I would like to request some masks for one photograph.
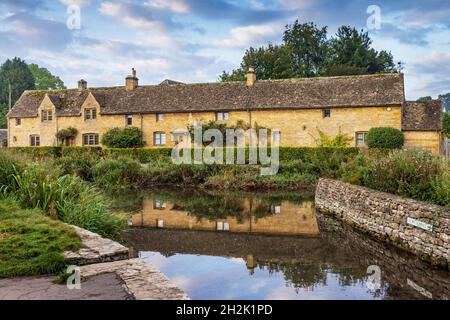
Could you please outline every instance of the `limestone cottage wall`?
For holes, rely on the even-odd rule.
[[[316,192],[316,208],[326,213],[332,213],[351,225],[376,237],[406,249],[420,256],[431,258],[432,262],[441,264],[450,267],[450,210],[443,207],[405,198],[359,186],[352,185],[338,181],[326,179],[321,179],[318,184]],[[425,230],[430,226],[432,230]]]

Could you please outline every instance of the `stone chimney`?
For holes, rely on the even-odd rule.
[[[250,66],[247,73],[247,85],[248,87],[252,87],[256,81],[256,76],[255,72],[254,67]]]
[[[81,90],[86,90],[87,88],[87,82],[83,79],[82,79],[78,81],[78,89]]]
[[[127,76],[126,79],[126,83],[125,87],[126,91],[131,91],[137,88],[138,86],[138,79],[136,76],[136,71],[133,67],[132,69],[132,75]]]

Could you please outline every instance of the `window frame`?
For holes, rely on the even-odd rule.
[[[88,107],[84,109],[84,120],[87,121],[93,121],[97,119],[97,109],[95,108]]]
[[[322,114],[324,119],[327,118],[331,118],[331,109],[323,109],[323,114]]]
[[[167,136],[165,132],[162,132],[158,131],[153,133],[153,145],[156,146],[165,146],[167,143]],[[157,138],[158,136],[159,134],[159,138]],[[159,141],[159,143],[156,142]],[[164,140],[163,138],[164,135]]]
[[[53,119],[53,111],[49,109],[44,109],[46,110],[41,110],[41,122],[51,122]]]
[[[273,130],[275,131],[272,131],[272,143],[276,142],[276,139],[278,144],[281,144],[281,131],[277,130]]]
[[[164,120],[165,114],[163,113],[156,113],[155,119],[156,117],[156,122],[160,122]]]
[[[216,112],[216,121],[228,121],[230,118],[229,112],[225,111],[223,112]]]
[[[355,132],[355,146],[358,147],[367,147],[366,137],[368,132],[366,131],[359,131]],[[360,135],[361,133],[363,137],[362,142],[363,140],[363,145],[359,145],[358,142],[359,141],[361,141],[358,139],[358,135]]]
[[[131,114],[126,114],[125,117],[125,125],[128,126],[132,126],[133,124],[133,115]]]
[[[41,146],[40,139],[40,135],[36,134],[32,134],[29,136],[30,140],[30,146],[33,147],[39,147]]]
[[[21,126],[21,118],[15,118],[15,126],[17,127]]]
[[[82,145],[85,146],[98,146],[99,144],[99,134],[97,133],[86,133],[82,134]],[[86,136],[87,138],[87,144],[86,141]],[[90,142],[93,141],[93,143]],[[94,139],[91,139],[92,138]]]

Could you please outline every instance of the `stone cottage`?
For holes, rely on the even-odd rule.
[[[167,79],[158,85],[140,85],[134,68],[132,74],[125,78],[125,86],[102,88],[89,88],[86,81],[80,80],[76,89],[53,91],[25,91],[8,114],[9,146],[52,146],[60,144],[56,136],[61,129],[76,128],[77,134],[64,142],[68,145],[79,146],[100,145],[102,135],[111,128],[133,126],[142,129],[145,145],[151,147],[172,147],[178,142],[180,132],[185,132],[188,125],[200,121],[204,123],[211,121],[233,125],[239,120],[252,126],[258,125],[275,130],[281,146],[316,146],[319,128],[331,137],[341,132],[353,137],[353,146],[365,146],[365,136],[371,127],[393,127],[404,131],[407,146],[426,148],[436,153],[440,152],[442,136],[442,108],[439,102],[410,103],[405,101],[403,74],[391,74],[257,81],[253,69],[249,70],[246,82],[185,84]]]

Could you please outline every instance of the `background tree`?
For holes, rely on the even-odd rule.
[[[52,74],[48,69],[39,67],[37,64],[29,64],[28,67],[34,77],[35,87],[38,90],[62,89],[66,88],[63,81],[59,77]]]
[[[444,113],[443,124],[443,130],[445,135],[449,138],[450,138],[450,114],[447,112]]]
[[[0,128],[6,128],[6,119],[4,115],[8,112],[9,90],[9,84],[11,84],[11,102],[13,106],[24,90],[30,90],[35,89],[34,78],[27,65],[24,61],[17,57],[11,60],[7,59],[0,67]]]
[[[431,101],[433,100],[431,96],[425,96],[423,97],[419,97],[421,98],[417,99],[417,102],[422,102]]]
[[[327,27],[318,28],[313,22],[300,24],[297,19],[292,25],[287,25],[284,33],[283,40],[284,44],[288,49],[291,55],[291,61],[293,72],[293,77],[308,77],[315,76],[320,74],[326,58],[328,45],[327,40]]]
[[[371,47],[372,43],[368,33],[349,26],[341,26],[338,30],[337,34],[329,42],[329,47],[328,65],[326,74],[335,76],[340,75],[364,74],[385,73],[389,73],[396,72],[392,54],[385,51],[377,51]]]

